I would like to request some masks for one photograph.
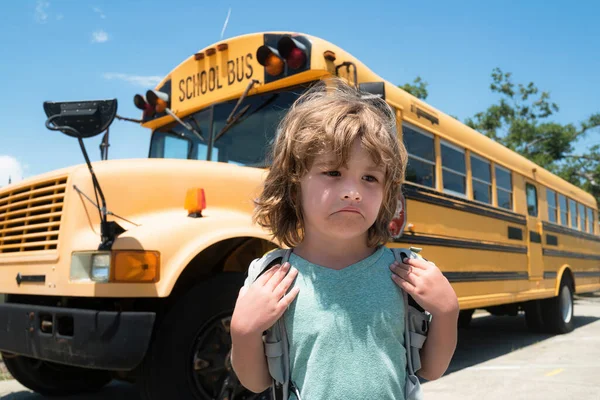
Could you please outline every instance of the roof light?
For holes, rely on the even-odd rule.
[[[269,46],[263,45],[257,51],[257,59],[259,63],[264,66],[266,71],[269,75],[274,76],[280,75],[283,71],[284,67],[284,63],[277,50]]]
[[[146,98],[148,103],[152,106],[157,113],[161,113],[165,111],[169,106],[169,97],[166,93],[154,90],[148,90],[146,94]]]
[[[286,61],[289,67],[293,69],[298,69],[304,66],[306,62],[306,48],[303,44],[289,36],[283,36],[278,42],[277,49],[279,53]]]
[[[155,112],[155,110],[153,106],[149,104],[143,96],[137,93],[134,97],[134,105],[139,109],[143,111],[143,117],[146,118],[153,115]]]

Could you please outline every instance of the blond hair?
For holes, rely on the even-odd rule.
[[[358,91],[339,79],[330,79],[315,85],[301,96],[292,106],[279,125],[278,133],[272,148],[272,163],[261,194],[255,201],[254,222],[271,231],[275,239],[292,248],[302,242],[304,235],[304,223],[299,193],[300,179],[308,172],[315,157],[323,153],[333,154],[338,163],[337,168],[347,163],[353,143],[357,138],[376,164],[385,166],[384,193],[382,204],[375,222],[368,230],[368,247],[390,240],[388,225],[396,210],[399,191],[404,179],[407,161],[407,153],[403,144],[398,140],[394,112],[384,100]]]

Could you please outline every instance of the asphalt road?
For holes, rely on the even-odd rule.
[[[555,336],[529,333],[526,328],[524,317],[494,317],[485,314],[474,319],[469,330],[459,330],[459,345],[446,375],[437,381],[424,383],[425,399],[454,400],[484,399],[489,400],[548,400],[600,400],[600,292],[589,296],[577,298],[575,308],[575,329],[571,334]],[[138,400],[139,396],[131,384],[115,382],[96,394],[88,394],[82,397],[52,398],[58,400]],[[45,398],[27,390],[13,380],[0,382],[0,400],[41,400]]]

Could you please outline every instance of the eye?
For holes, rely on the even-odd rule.
[[[340,175],[342,174],[338,171],[327,171],[323,173],[327,176],[336,177],[342,176]]]
[[[371,175],[367,175],[363,177],[363,179],[369,182],[378,182],[377,178]]]

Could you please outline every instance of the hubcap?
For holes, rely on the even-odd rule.
[[[563,286],[560,297],[560,308],[563,320],[565,323],[569,323],[571,321],[573,312],[573,305],[571,291],[569,286]]]
[[[200,399],[239,400],[268,399],[245,389],[239,382],[230,363],[231,340],[230,331],[231,314],[216,317],[203,326],[198,333],[193,349],[193,357],[191,361],[191,369],[194,385]]]

